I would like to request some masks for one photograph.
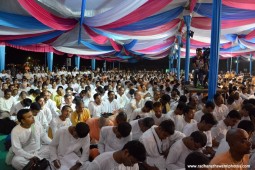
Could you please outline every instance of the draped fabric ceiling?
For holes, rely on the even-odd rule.
[[[169,56],[173,51],[176,40],[176,35],[181,33],[183,46],[181,55],[185,57],[186,27],[183,20],[184,15],[192,15],[191,30],[195,32],[191,42],[191,56],[195,54],[195,49],[199,47],[210,47],[212,4],[212,0],[53,0],[0,0],[0,45],[4,45],[24,50],[38,52],[53,52],[57,54],[62,54],[67,53],[69,56],[76,55],[86,59],[90,59],[94,58],[99,60],[129,62],[136,62],[142,59],[156,60]],[[220,51],[221,58],[241,56],[247,56],[255,52],[255,0],[222,0],[223,5],[222,8],[221,44]]]

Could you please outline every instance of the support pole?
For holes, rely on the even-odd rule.
[[[189,80],[189,73],[190,57],[190,31],[191,17],[190,15],[186,15],[185,17],[184,15],[184,19],[186,26],[187,30],[186,33],[186,50],[185,65],[185,82],[188,82]]]
[[[75,56],[75,66],[76,66],[79,71],[80,69],[80,57],[79,56]]]
[[[252,54],[250,52],[250,76],[252,76],[252,62],[253,62],[252,58]]]
[[[221,23],[221,16],[222,4],[222,0],[213,0],[212,13],[212,26],[211,31],[212,29],[211,36],[211,49],[209,69],[209,79],[208,99],[209,101],[213,101],[213,98],[216,93],[217,88],[218,74],[219,54],[220,37]]]
[[[180,71],[181,59],[181,55],[180,57],[181,53],[181,46],[180,48],[181,42],[181,35],[177,35],[178,43],[178,53],[177,68],[177,80],[180,80]]]
[[[96,65],[96,60],[95,59],[91,59],[91,65],[92,71],[95,71]]]
[[[3,70],[5,70],[5,46],[4,45],[0,45],[0,72]]]
[[[49,71],[52,72],[53,70],[53,52],[47,52],[47,62]]]
[[[238,75],[239,69],[239,57],[237,57],[236,60],[236,75]]]

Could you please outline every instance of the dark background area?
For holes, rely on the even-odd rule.
[[[6,47],[6,66],[9,64],[15,64],[18,66],[23,66],[24,63],[28,61],[30,62],[37,63],[40,65],[44,65],[47,66],[47,60],[46,53],[39,53],[19,50],[14,48],[8,47]],[[165,59],[156,60],[150,61],[152,60],[145,60],[143,59],[136,63],[130,63],[114,62],[114,67],[117,68],[128,70],[136,71],[137,70],[152,70],[165,71],[169,66],[169,61],[168,57],[163,58]],[[54,54],[53,63],[53,67],[56,67],[60,68],[64,65],[66,65],[66,60],[68,57],[66,54],[61,56]],[[249,73],[249,61],[245,61],[245,60],[240,58],[239,63],[239,71],[247,72],[248,71]],[[80,61],[81,67],[81,69],[91,69],[91,60],[87,59],[82,59],[82,57]],[[227,59],[224,59],[219,61],[219,71],[227,71]],[[104,60],[100,60],[102,61],[96,60],[96,68],[102,68],[103,66]],[[106,62],[106,66],[107,70],[111,70],[113,67],[113,63],[111,62]],[[236,69],[236,58],[232,58],[232,70],[235,71]],[[184,69],[185,65],[185,59],[181,59],[181,69]],[[75,67],[74,62],[75,64],[74,58],[73,56],[72,59],[72,67]],[[253,74],[254,72],[254,63],[255,65],[254,60],[253,63]],[[228,59],[230,64],[231,59]]]

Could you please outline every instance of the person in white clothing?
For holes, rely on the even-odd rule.
[[[4,90],[4,97],[0,97],[0,109],[1,111],[5,111],[9,112],[11,111],[11,107],[15,104],[15,101],[11,94],[11,91],[9,89],[5,89],[7,90]]]
[[[50,140],[40,124],[36,121],[35,120],[30,110],[28,109],[21,109],[17,114],[17,118],[20,123],[19,125],[18,125],[12,130],[11,135],[12,149],[15,155],[14,156],[12,160],[12,165],[15,169],[20,170],[24,168],[27,163],[31,160],[36,160],[44,158],[48,159],[49,157],[49,149],[47,145],[42,145],[42,141],[46,144],[50,144],[51,140]]]
[[[205,134],[203,132],[199,131],[195,131],[189,136],[182,138],[184,139],[179,140],[176,142],[171,146],[171,150],[168,155],[166,161],[166,166],[168,170],[183,168],[185,167],[185,160],[188,155],[193,151],[196,151],[205,146],[207,142],[207,138]]]
[[[132,136],[132,140],[139,140],[139,139],[145,131],[146,131],[151,128],[154,124],[154,119],[150,117],[145,117],[147,118],[143,118],[136,120],[131,121],[130,124],[132,127],[132,132],[131,130]]]
[[[161,122],[165,120],[170,119],[167,114],[162,114],[162,106],[161,102],[157,102],[153,103],[153,109],[151,117],[154,119],[155,123],[155,125],[156,125],[158,126]]]
[[[177,106],[175,110],[173,111],[169,111],[167,114],[167,115],[170,119],[174,121],[175,125],[175,128],[176,130],[181,132],[183,128],[183,110],[186,106],[186,104],[181,102],[177,105]]]
[[[103,127],[100,132],[100,135],[98,144],[98,148],[100,153],[101,154],[105,152],[118,150],[122,148],[127,142],[132,140],[132,136],[130,133],[132,128],[130,124],[127,122],[123,122],[116,126],[112,127],[108,126],[109,127]]]
[[[61,168],[62,169],[66,169],[77,170],[82,166],[87,166],[89,162],[89,152],[90,142],[89,131],[90,131],[89,127],[86,123],[82,122],[80,122],[75,126],[63,127],[58,130],[55,135],[49,147],[50,149],[50,160],[57,169]],[[70,162],[69,164],[64,161],[66,161]],[[65,168],[61,167],[65,165]],[[82,153],[81,151],[82,148]]]
[[[101,99],[101,95],[99,93],[95,93],[97,94],[94,94],[93,99],[94,97],[94,101],[90,102],[88,106],[89,112],[90,110],[91,117],[100,117],[103,112],[103,107],[104,107]]]
[[[113,114],[117,113],[117,112],[119,108],[119,106],[117,100],[115,98],[115,93],[112,91],[108,91],[108,98],[105,100],[103,102],[104,107],[103,108],[103,112],[108,113],[113,113]]]
[[[138,108],[134,110],[130,117],[130,121],[137,119],[146,117],[151,116],[152,112],[151,114],[151,110],[153,109],[153,102],[151,101],[146,101],[143,107],[142,108]]]
[[[200,111],[195,112],[194,119],[198,122],[202,121],[201,120],[201,118],[204,114],[209,113],[211,113],[212,114],[215,108],[215,106],[214,102],[208,101],[207,103],[206,101],[205,107],[204,105],[203,109],[199,110]]]
[[[188,124],[184,127],[183,132],[186,136],[189,136],[192,132],[197,131],[201,131],[205,133],[207,137],[207,143],[205,149],[203,151],[204,154],[207,154],[214,155],[215,152],[212,147],[212,143],[211,128],[217,124],[217,122],[215,118],[212,114],[208,113],[208,114],[203,115],[200,122],[198,123]]]
[[[212,136],[213,142],[212,140],[213,144],[214,147],[218,147],[220,142],[226,135],[227,131],[233,127],[241,120],[241,116],[239,112],[235,110],[233,110],[229,112],[227,116],[224,120],[219,121],[217,125],[211,129]]]
[[[52,113],[48,107],[46,106],[45,101],[43,96],[37,96],[35,99],[36,102],[40,104],[41,108],[42,115],[43,113],[47,121],[47,126],[46,131],[48,131],[48,128],[51,121],[53,117]]]
[[[215,108],[213,112],[213,114],[215,117],[217,121],[223,120],[225,117],[226,119],[226,117],[229,112],[229,111],[228,107],[224,104],[223,105],[224,101],[223,96],[221,94],[217,93],[214,96]]]
[[[130,101],[126,95],[125,93],[124,95],[124,89],[125,88],[121,87],[118,89],[118,92],[116,96],[117,96],[117,101],[119,105],[120,110],[121,109],[125,109],[124,108],[129,101]]]
[[[52,100],[50,99],[51,95],[52,94],[48,91],[43,91],[45,92],[42,92],[41,96],[43,96],[45,101],[45,107],[46,107],[50,110],[52,117],[56,117],[59,116],[59,110],[56,105],[56,103]],[[49,124],[50,122],[48,118]]]
[[[195,108],[192,107],[188,105],[189,106],[186,106],[183,110],[182,125],[180,121],[180,128],[181,126],[180,132],[183,132],[183,128],[188,124],[197,123],[197,122],[198,121],[194,120],[194,116]]]
[[[137,141],[130,141],[126,143],[120,151],[120,149],[116,151],[108,152],[103,153],[96,157],[86,170],[110,170],[119,169],[120,164],[121,165],[123,165],[126,167],[131,167],[135,164],[140,162],[144,162],[146,158],[146,151],[144,146],[141,142]]]
[[[76,110],[76,104],[73,103],[73,96],[69,94],[65,94],[64,97],[64,103],[61,104],[60,109],[61,111],[62,109],[62,107],[66,105],[70,106],[72,109],[72,110]]]
[[[45,116],[41,110],[41,105],[39,103],[35,102],[31,104],[30,109],[33,115],[35,120],[39,123],[41,124],[41,125],[45,131],[46,132],[47,132],[49,124],[48,126],[48,124],[47,120]]]
[[[166,162],[165,157],[167,156],[170,146],[168,138],[172,135],[174,135],[175,131],[174,123],[171,119],[163,121],[159,126],[153,125],[155,126],[153,126],[145,132],[143,134],[140,138],[139,141],[143,143],[145,147],[147,156],[146,163],[142,164],[147,168],[151,168],[166,169]]]
[[[238,128],[245,130],[248,134],[249,135],[249,139],[252,139],[255,128],[254,124],[251,121],[247,120],[243,120],[241,121],[240,121],[237,127]],[[226,137],[222,139],[219,145],[219,146],[216,151],[215,156],[225,152],[229,150],[229,146],[226,140]]]
[[[17,115],[18,111],[22,109],[26,109],[27,108],[28,110],[32,102],[32,100],[28,98],[26,98],[21,101],[12,106],[10,113],[11,117],[12,120],[16,121],[17,117]]]
[[[134,95],[134,99],[130,99],[132,100],[128,103],[127,104],[125,109],[128,117],[128,120],[131,120],[131,118],[130,118],[132,114],[135,109],[142,108],[144,105],[144,99],[142,99],[141,92],[139,91],[135,91]]]
[[[53,138],[58,129],[60,129],[62,127],[68,127],[72,125],[70,118],[69,118],[71,114],[73,111],[71,107],[67,105],[63,106],[61,111],[61,115],[52,119],[52,121],[51,121],[49,126],[50,126],[52,134],[52,136]]]

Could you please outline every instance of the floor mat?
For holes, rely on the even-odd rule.
[[[4,146],[5,139],[7,136],[8,135],[4,135],[0,134],[0,169],[3,170],[13,170],[15,169],[11,167],[13,166],[9,166],[5,164],[5,160],[7,152],[5,149],[5,144]]]

